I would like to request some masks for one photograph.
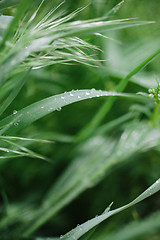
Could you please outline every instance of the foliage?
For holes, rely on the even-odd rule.
[[[153,22],[160,16],[155,14],[155,19],[142,16],[142,20],[132,19],[133,12],[132,3],[136,4],[137,0],[127,1],[91,1],[89,5],[82,6],[80,1],[75,1],[76,6],[69,1],[63,2],[57,1],[53,4],[49,1],[14,0],[9,2],[5,0],[0,3],[1,14],[0,19],[0,113],[1,117],[0,124],[0,184],[1,188],[0,223],[0,231],[1,239],[30,239],[34,240],[79,239],[87,240],[92,239],[130,239],[156,239],[159,233],[159,211],[158,192],[160,188],[159,172],[160,132],[159,82],[157,77],[159,73],[158,56],[160,52],[159,43],[159,38],[156,34],[143,36],[145,29],[149,32],[156,28],[157,23]],[[141,3],[137,2],[137,7],[140,12],[144,12]],[[117,214],[106,222],[107,217]],[[115,209],[111,210],[113,200]],[[148,199],[154,193],[158,194]],[[155,2],[152,7],[156,8]]]

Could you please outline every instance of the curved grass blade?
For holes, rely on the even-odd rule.
[[[99,240],[116,240],[114,239],[123,240],[137,240],[141,238],[145,239],[149,235],[150,237],[155,233],[159,231],[160,227],[160,213],[159,211],[154,213],[148,217],[141,220],[132,222],[126,226],[117,230],[106,236],[106,233],[102,234]],[[93,237],[94,240],[97,239],[97,238],[98,235]]]
[[[89,99],[94,97],[107,96],[118,96],[123,97],[140,99],[144,99],[144,96],[142,96],[134,94],[128,94],[104,91],[92,89],[93,90],[79,90],[68,92],[50,97],[37,102],[31,105],[26,107],[18,112],[16,110],[13,114],[6,118],[1,121],[0,122],[0,128],[7,126],[6,131],[1,130],[1,133],[9,134],[10,135],[22,129],[26,126],[30,124],[48,114],[56,110],[59,110],[64,106],[68,105],[72,103],[81,101],[82,100]],[[15,121],[15,118],[19,120]]]
[[[158,180],[145,191],[134,200],[128,204],[114,210],[112,210],[106,213],[101,214],[100,216],[96,216],[96,217],[78,226],[74,229],[69,232],[63,236],[60,237],[60,239],[65,240],[70,240],[72,239],[77,240],[86,233],[94,227],[105,220],[111,216],[116,214],[138,203],[152,195],[160,190],[160,177]]]

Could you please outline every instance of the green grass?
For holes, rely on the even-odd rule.
[[[26,0],[9,2],[4,0],[0,5],[0,116],[0,192],[1,196],[0,215],[0,238],[6,240],[16,239],[49,240],[61,239],[70,240],[80,239],[84,240],[127,239],[158,239],[159,233],[159,193],[160,188],[159,171],[160,142],[159,77],[159,37],[157,33],[157,23],[160,19],[158,14],[148,17],[143,14],[149,8],[158,9],[158,3],[149,3],[144,5],[136,0],[128,1],[93,1],[87,6],[88,0],[84,5],[78,0],[73,4],[69,0],[65,2],[56,1],[53,5],[50,1],[30,1]],[[133,4],[138,10],[134,11]]]

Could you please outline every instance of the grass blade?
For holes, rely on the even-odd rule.
[[[152,195],[160,190],[160,179],[158,179],[154,184],[150,186],[147,190],[140,195],[134,200],[128,204],[121,207],[117,209],[109,211],[109,212],[101,214],[101,215],[94,218],[78,226],[74,229],[69,232],[63,236],[60,237],[60,239],[65,240],[70,240],[72,239],[77,240],[86,233],[94,227],[108,218],[138,203]]]
[[[116,231],[106,236],[106,234],[102,235],[100,238],[100,240],[116,240],[114,239],[123,240],[131,240],[140,239],[140,237],[147,237],[154,233],[158,231],[160,227],[160,212],[157,212],[142,220],[138,221],[132,222],[123,228]],[[92,239],[97,239],[96,236]]]
[[[140,99],[144,99],[144,97],[139,95],[133,94],[128,94],[104,91],[92,89],[93,90],[79,90],[68,92],[50,97],[42,100],[31,105],[21,110],[15,112],[10,116],[0,121],[0,127],[8,126],[8,124],[10,124],[9,126],[4,133],[6,134],[9,133],[10,135],[22,129],[26,126],[30,124],[48,114],[56,110],[60,110],[62,107],[72,103],[81,101],[82,100],[89,99],[94,97],[107,96],[113,96],[111,97],[118,96],[123,97]],[[16,122],[14,121],[15,117],[18,119]]]

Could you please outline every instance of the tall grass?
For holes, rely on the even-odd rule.
[[[23,1],[3,1],[0,5],[1,9],[0,24],[0,98],[1,102],[0,109],[0,153],[1,208],[0,231],[1,239],[51,239],[108,239],[117,239],[117,228],[119,239],[138,239],[146,237],[146,228],[151,232],[150,239],[159,234],[158,194],[153,198],[144,201],[135,207],[136,204],[156,193],[160,190],[159,171],[159,145],[160,141],[159,116],[160,83],[155,81],[154,73],[157,74],[155,58],[160,54],[159,39],[135,40],[130,44],[134,30],[154,26],[156,22],[145,20],[141,21],[122,16],[119,20],[113,15],[125,7],[124,1],[112,5],[105,13],[101,4],[93,1],[88,7],[79,8],[68,13],[66,9],[67,3],[69,8],[70,2],[51,3],[50,1]],[[97,6],[101,15],[94,19],[90,18],[92,12]],[[122,35],[127,33],[127,40],[122,37],[117,37],[121,30]],[[137,219],[145,218],[140,221],[138,230],[135,229]],[[88,20],[78,20],[84,17],[87,10]],[[106,223],[106,218],[118,214]],[[127,221],[134,222],[127,225]]]

